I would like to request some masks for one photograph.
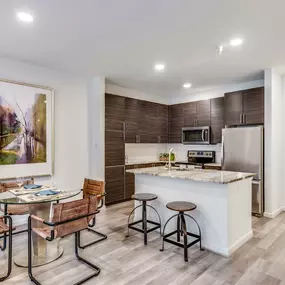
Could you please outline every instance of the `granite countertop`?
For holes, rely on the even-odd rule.
[[[144,160],[146,161],[138,160],[131,160],[127,162],[126,165],[133,165],[146,164],[159,163],[163,163],[167,164],[169,162],[167,161],[151,160]],[[205,163],[205,165],[210,166],[217,167],[221,167],[221,163]],[[187,163],[188,161],[184,160],[186,161],[179,160],[178,162],[183,162]],[[171,161],[171,163],[176,163],[176,161]]]
[[[169,171],[164,167],[153,167],[151,168],[144,168],[131,170],[127,170],[127,172],[136,174],[145,175],[173,178],[174,179],[183,179],[200,182],[204,182],[222,184],[227,184],[252,177],[256,174],[251,173],[233,172],[228,171],[212,170],[201,170],[195,169],[188,171],[178,171],[174,169]]]
[[[124,164],[127,165],[134,165],[145,164],[160,163],[166,163],[164,164],[168,163],[168,161],[152,160],[131,160],[126,163]],[[173,161],[171,161],[171,163],[176,163]]]

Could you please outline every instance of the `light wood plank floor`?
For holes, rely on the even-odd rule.
[[[254,238],[246,244],[229,259],[220,256],[207,251],[200,252],[197,246],[189,249],[189,263],[184,263],[183,258],[183,250],[169,244],[165,244],[166,249],[163,253],[159,251],[161,243],[158,233],[154,232],[149,235],[149,244],[145,248],[141,233],[133,232],[131,237],[125,239],[127,217],[132,207],[132,202],[127,202],[103,209],[97,217],[97,230],[108,234],[108,239],[83,251],[83,255],[99,266],[102,270],[99,276],[90,280],[85,284],[112,285],[135,284],[192,285],[285,285],[285,212],[274,219],[262,218],[253,218]],[[43,284],[55,284],[70,285],[92,272],[89,268],[77,261],[74,255],[74,235],[61,240],[61,245],[65,251],[63,256],[57,261],[43,267],[35,268],[34,273]],[[6,280],[3,284],[23,285],[32,284],[29,280],[26,269],[13,265],[13,270],[10,279]],[[14,254],[26,247],[27,241],[26,234],[14,236]],[[4,270],[6,256],[0,252],[0,272]],[[88,242],[95,237],[85,232],[82,239]]]

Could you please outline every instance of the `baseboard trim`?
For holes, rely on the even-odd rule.
[[[277,210],[271,213],[267,212],[263,212],[265,213],[263,215],[268,218],[272,218],[270,219],[274,218],[282,212],[285,211],[285,207],[283,206],[281,207]]]
[[[244,244],[248,241],[253,237],[253,232],[252,230],[243,236],[232,245],[229,249],[229,256],[230,256],[236,251]]]

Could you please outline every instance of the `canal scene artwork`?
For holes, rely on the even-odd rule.
[[[47,159],[47,146],[46,115],[46,95],[44,94],[31,92],[23,94],[15,92],[8,93],[6,92],[2,92],[0,87],[0,165],[11,165],[37,163],[45,163]]]

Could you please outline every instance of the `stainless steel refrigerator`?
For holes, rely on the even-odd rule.
[[[252,213],[258,216],[262,216],[264,211],[264,183],[263,179],[264,175],[263,170],[263,160],[264,156],[263,139],[263,126],[255,126],[253,127],[227,128],[222,130],[222,169],[228,171],[247,172],[256,173],[252,182]]]

